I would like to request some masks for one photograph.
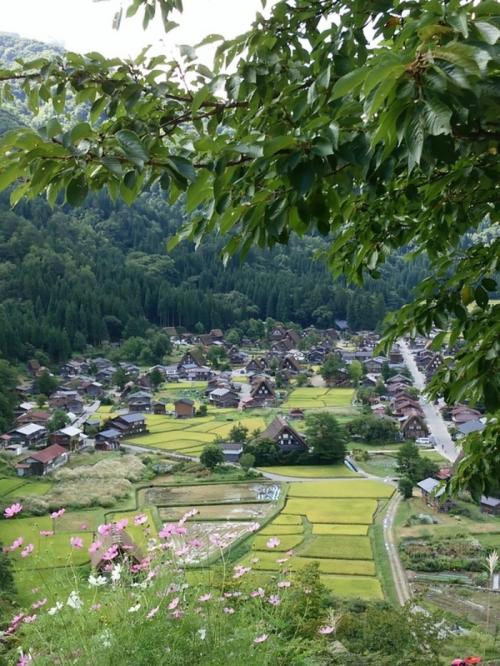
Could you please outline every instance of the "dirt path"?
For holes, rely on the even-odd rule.
[[[393,578],[395,583],[396,591],[399,603],[403,606],[411,597],[411,593],[405,571],[400,559],[396,542],[395,542],[393,529],[395,516],[402,496],[397,492],[395,492],[389,503],[386,515],[383,522],[384,541],[390,564]]]

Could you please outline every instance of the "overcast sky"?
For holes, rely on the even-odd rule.
[[[176,44],[194,44],[210,33],[218,33],[230,38],[248,29],[257,11],[261,11],[261,0],[184,0],[185,11],[182,16],[174,18],[181,26],[165,36],[158,25],[142,30],[142,11],[140,18],[124,19],[119,32],[111,29],[113,15],[122,3],[126,8],[130,0],[112,0],[94,3],[90,0],[0,0],[0,31],[17,33],[23,37],[58,43],[69,50],[80,52],[98,51],[107,56],[133,57],[147,44],[154,44],[153,52],[172,53]]]

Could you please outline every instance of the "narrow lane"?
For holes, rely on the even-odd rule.
[[[460,452],[459,448],[454,443],[448,431],[443,418],[437,407],[422,394],[419,399],[427,424],[431,433],[435,440],[435,449],[450,461],[454,462],[457,458]],[[399,339],[399,344],[403,355],[404,361],[412,376],[414,384],[419,391],[424,391],[426,385],[424,376],[417,367],[414,357],[405,340]]]
[[[411,599],[411,592],[404,568],[401,562],[396,542],[395,542],[393,529],[396,512],[402,497],[397,490],[392,497],[388,506],[387,512],[384,518],[383,523],[384,542],[388,557],[399,603],[403,605]]]

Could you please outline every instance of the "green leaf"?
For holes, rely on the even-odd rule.
[[[425,102],[425,116],[428,132],[433,135],[447,134],[451,134],[450,118],[451,120],[452,111],[443,101],[436,97],[429,97]]]
[[[130,161],[138,166],[143,167],[145,161],[149,160],[149,156],[142,144],[141,141],[136,133],[130,130],[120,130],[115,135]]]
[[[63,132],[61,125],[57,119],[58,118],[52,118],[47,122],[46,129],[46,133],[48,138],[50,139],[59,134]]]
[[[408,152],[408,168],[411,172],[415,165],[420,164],[424,141],[424,131],[421,118],[419,114],[415,114],[406,129],[405,135],[405,139]]]
[[[199,110],[200,107],[210,94],[210,90],[209,86],[204,86],[199,90],[197,91],[193,97],[193,100],[191,106],[192,112],[194,113]]]
[[[454,28],[458,31],[467,39],[468,36],[467,12],[463,11],[457,14],[453,14],[447,17],[448,23]]]
[[[210,176],[210,171],[203,169],[198,174],[198,176],[194,182],[188,188],[186,196],[186,208],[188,212],[192,212],[196,207],[206,199],[210,192],[208,185],[208,181]]]
[[[380,83],[389,78],[395,83],[398,78],[405,72],[405,65],[400,63],[392,63],[390,64],[383,64],[368,71],[363,86],[363,92],[366,96]]]
[[[298,165],[289,175],[290,180],[294,188],[302,195],[306,194],[310,190],[314,180],[314,172],[309,162],[305,162]]]
[[[288,136],[283,136],[277,137],[268,141],[264,143],[263,148],[264,156],[269,157],[278,152],[285,149],[289,148],[294,147],[295,143],[295,138],[289,134]]]
[[[95,100],[91,107],[90,112],[90,120],[94,125],[100,117],[102,113],[108,102],[108,98],[104,96]]]
[[[84,201],[87,195],[88,191],[88,186],[85,179],[81,174],[71,180],[68,184],[66,191],[66,202],[73,206],[77,206],[81,205]]]
[[[205,46],[206,45],[219,41],[224,41],[224,37],[222,35],[213,33],[208,35],[207,35],[203,40],[196,45],[196,48]]]
[[[188,180],[192,182],[196,180],[196,172],[191,162],[185,158],[178,156],[171,156],[167,159],[174,169],[176,171],[183,177]]]
[[[488,293],[482,286],[478,286],[474,291],[474,298],[478,306],[482,308],[486,307],[489,301]]]
[[[83,139],[85,139],[93,136],[93,131],[88,122],[82,122],[73,127],[70,134],[72,143],[76,144]]]
[[[22,171],[18,164],[13,164],[0,172],[0,191],[4,190],[10,185],[21,175]]]
[[[495,45],[498,40],[500,36],[500,30],[494,25],[488,22],[479,21],[474,23],[475,27],[485,42],[490,45]]]
[[[365,79],[366,75],[366,70],[362,67],[350,72],[336,81],[332,91],[332,100],[340,98],[357,89]]]

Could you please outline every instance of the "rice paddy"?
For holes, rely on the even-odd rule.
[[[318,465],[314,466],[285,466],[267,467],[259,468],[259,471],[276,474],[293,478],[331,478],[356,477],[360,475],[351,470],[345,465]]]
[[[289,395],[287,400],[285,406],[289,408],[314,409],[326,409],[341,414],[350,414],[354,413],[352,402],[354,395],[354,389],[348,388],[336,388],[302,387],[293,390]]]

